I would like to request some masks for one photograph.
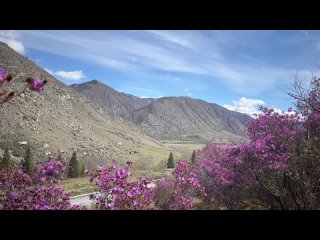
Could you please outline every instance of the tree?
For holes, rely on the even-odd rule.
[[[192,154],[191,161],[192,164],[195,164],[196,160],[196,154],[195,149]]]
[[[9,150],[7,147],[4,152],[3,157],[1,159],[1,165],[4,166],[9,166],[11,158],[10,155]]]
[[[169,156],[167,164],[167,168],[174,168],[175,166],[173,155],[172,151]]]
[[[60,151],[57,157],[58,162],[59,161],[63,161],[63,158],[61,153]]]
[[[83,163],[82,166],[80,173],[80,176],[83,177],[85,176],[85,167]]]
[[[78,175],[78,163],[76,155],[76,152],[74,152],[71,159],[70,159],[68,171],[68,177],[78,177],[79,173]]]
[[[22,162],[22,167],[25,172],[30,173],[31,173],[32,169],[32,159],[31,150],[30,146],[28,146],[25,154],[24,160]]]

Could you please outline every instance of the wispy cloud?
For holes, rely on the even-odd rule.
[[[61,71],[56,71],[55,74],[56,76],[61,77],[65,79],[72,80],[79,80],[85,77],[85,76],[82,71],[82,70],[71,71],[67,72],[68,71],[63,71],[59,70]]]
[[[274,107],[273,106],[274,112],[275,112],[282,115],[286,114],[290,115],[294,115],[297,113],[294,111],[290,111],[292,112],[282,110],[278,108]],[[302,116],[301,114],[300,116]]]
[[[1,41],[9,45],[9,47],[10,47],[21,54],[25,54],[25,48],[21,41],[16,40],[19,38],[19,34],[17,31],[13,30],[0,30],[0,41]]]
[[[153,93],[158,93],[156,94],[160,93],[160,91],[152,89],[143,88],[131,87],[130,89],[142,92]]]
[[[248,57],[244,55],[240,55],[229,58],[234,46],[241,44],[248,48],[252,42],[251,37],[258,34],[254,32],[249,32],[241,35],[231,32],[211,31],[133,31],[129,32],[125,31],[22,31],[25,36],[25,43],[28,47],[56,54],[94,63],[125,72],[137,74],[141,73],[147,75],[153,70],[197,75],[210,77],[213,85],[216,81],[227,86],[234,91],[240,94],[254,96],[275,86],[278,81],[291,81],[294,74],[294,70],[280,67],[269,62],[263,61],[257,57]],[[241,40],[249,39],[244,43],[240,42],[236,36],[240,36]],[[167,41],[174,45],[166,45]],[[265,35],[271,35],[268,31]]]
[[[46,68],[44,68],[45,71],[52,75],[54,75],[54,71],[50,69]]]
[[[192,96],[192,92],[191,94],[190,89],[186,88],[186,90],[185,88],[183,92],[188,96],[191,97]]]
[[[233,105],[224,105],[224,107],[232,111],[235,111],[247,114],[251,116],[253,116],[254,113],[258,113],[258,106],[266,105],[265,104],[265,102],[261,100],[257,99],[250,99],[245,97],[241,97],[239,100],[233,101]]]
[[[74,80],[74,81],[83,79],[85,76],[82,70],[70,71],[64,71],[60,70],[58,71],[54,71],[50,69],[46,68],[43,69],[53,76],[59,77],[63,78],[67,80]]]
[[[181,34],[182,31],[161,31],[149,30],[146,32],[149,32],[165,40],[178,45],[189,48],[192,48],[192,43],[186,39],[180,36],[179,33]]]

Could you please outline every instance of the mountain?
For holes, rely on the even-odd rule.
[[[134,123],[142,128],[145,133],[150,136],[159,140],[177,140],[184,141],[203,142],[213,138],[238,141],[244,140],[246,136],[245,121],[250,118],[242,114],[230,111],[216,104],[208,103],[203,100],[186,97],[164,97],[157,100],[145,107],[134,111],[132,114],[132,118]]]
[[[106,112],[114,116],[123,117],[127,120],[143,130],[149,136],[158,140],[188,141],[195,142],[204,142],[214,137],[221,139],[229,139],[237,141],[241,141],[246,138],[245,122],[249,117],[241,113],[230,111],[223,107],[213,103],[208,103],[202,100],[194,99],[187,97],[165,97],[157,99],[143,99],[129,94],[121,93],[115,90],[101,82],[96,80],[92,81],[70,86],[78,91],[102,108]]]
[[[127,119],[130,118],[131,112],[137,109],[144,107],[148,105],[154,101],[154,99],[148,98],[141,98],[128,94],[116,91],[116,90],[96,80],[91,81],[79,84],[73,84],[69,86],[82,94],[97,105],[102,108],[104,112],[110,116],[119,117]]]
[[[68,157],[71,155],[73,150],[77,150],[78,156],[90,165],[94,166],[97,162],[110,161],[116,159],[120,159],[127,160],[130,152],[144,146],[158,148],[162,148],[161,144],[147,136],[142,134],[140,130],[121,121],[114,120],[109,116],[105,114],[102,110],[78,92],[72,88],[59,81],[27,58],[14,51],[4,43],[0,42],[0,67],[9,72],[18,74],[10,86],[12,90],[19,92],[24,88],[26,77],[30,76],[42,79],[47,78],[48,82],[43,92],[39,93],[28,91],[16,97],[12,100],[0,106],[0,148],[9,147],[17,155],[22,155],[26,148],[26,144],[31,145],[33,153],[37,156],[43,156],[51,152],[55,154],[59,151],[64,152],[63,156]],[[135,101],[143,106],[142,102]]]

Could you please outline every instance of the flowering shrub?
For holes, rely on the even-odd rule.
[[[72,206],[69,201],[69,194],[65,194],[63,187],[58,185],[59,180],[61,180],[66,168],[65,164],[59,161],[52,161],[50,159],[43,164],[37,164],[33,173],[29,174],[20,169],[0,169],[0,188],[3,193],[0,200],[0,208],[6,210],[78,210],[85,208],[77,206]]]
[[[26,82],[30,85],[28,86],[30,90],[40,92],[42,91],[44,86],[48,81],[48,80],[44,79],[46,80],[41,81],[37,79],[33,78],[28,78],[27,77]]]
[[[12,80],[13,77],[12,74],[6,74],[6,72],[2,69],[0,67],[0,103],[2,103],[11,100],[14,96],[14,92],[9,92],[9,93],[3,89],[4,87],[5,82],[9,82],[8,83]]]
[[[246,177],[245,172],[241,170],[242,161],[241,157],[237,156],[239,150],[236,146],[223,147],[211,140],[198,154],[198,160],[195,166],[198,178],[199,179],[207,194],[204,198],[205,203],[209,203],[214,199],[217,205],[226,205],[230,209],[235,209],[238,203],[239,203],[241,191],[244,187],[239,187],[240,184],[244,185],[244,180]]]
[[[200,183],[195,172],[193,165],[186,160],[180,160],[177,164],[175,169],[173,172],[173,178],[168,177],[161,180],[158,184],[155,191],[155,201],[156,205],[162,209],[180,210],[189,209],[193,208],[193,198],[200,195],[202,196],[206,196],[206,193]]]
[[[204,148],[198,155],[197,169],[199,178],[208,193],[207,201],[212,199],[219,200],[222,204],[231,208],[239,208],[239,198],[249,198],[254,197],[259,199],[268,204],[269,208],[292,209],[310,209],[320,207],[320,191],[319,187],[320,171],[320,164],[319,143],[316,148],[313,140],[308,136],[306,126],[306,122],[309,122],[309,132],[310,130],[310,122],[313,122],[315,128],[318,129],[320,122],[312,121],[311,115],[307,118],[292,113],[290,108],[287,114],[282,114],[276,113],[273,109],[261,108],[262,113],[257,118],[252,120],[248,124],[248,135],[251,142],[237,146],[230,146],[220,147],[211,142],[207,144]]]
[[[151,206],[154,194],[153,189],[148,187],[152,180],[144,177],[139,179],[135,181],[129,182],[128,179],[131,174],[128,170],[128,167],[133,163],[129,160],[124,167],[117,168],[114,164],[107,168],[101,165],[100,165],[96,171],[92,172],[86,171],[86,173],[90,178],[90,182],[95,181],[96,187],[96,192],[90,195],[90,198],[96,201],[97,207],[101,209],[112,210],[131,210],[148,209],[152,209],[152,206]]]
[[[6,73],[4,69],[0,68],[0,104],[2,104],[9,101],[15,97],[16,95],[20,95],[28,89],[32,91],[40,92],[43,91],[44,86],[47,84],[48,80],[44,79],[46,80],[41,81],[35,78],[28,77],[26,80],[27,84],[23,91],[18,93],[18,94],[13,91],[8,92],[8,91],[4,89],[4,87],[5,83],[9,83],[14,79],[13,74],[9,73],[9,74]]]
[[[156,206],[160,209],[167,210],[169,210],[172,202],[174,200],[173,198],[175,190],[175,178],[169,177],[165,177],[167,178],[160,179],[160,181],[158,181],[156,186],[155,189],[154,201]]]

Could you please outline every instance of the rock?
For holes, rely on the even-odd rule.
[[[45,143],[43,146],[43,148],[47,149],[48,147],[49,149],[49,144]]]
[[[147,184],[147,186],[146,187],[150,189],[151,188],[155,188],[156,186],[156,184],[152,182],[152,183]]]

